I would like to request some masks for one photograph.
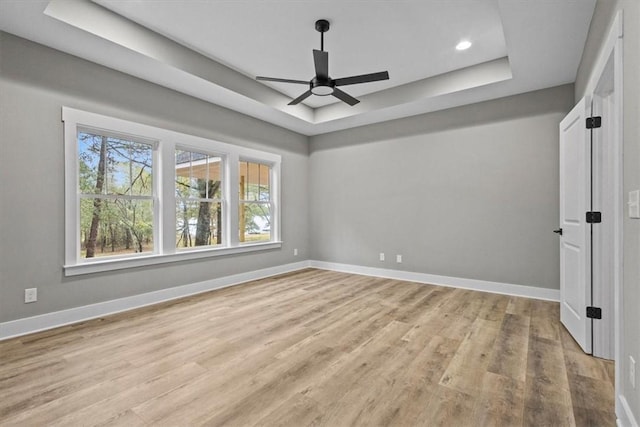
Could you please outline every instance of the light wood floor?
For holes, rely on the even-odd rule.
[[[0,342],[0,426],[172,425],[281,426],[419,425],[438,426],[614,426],[613,363],[585,356],[559,324],[557,303],[309,269],[16,339]]]

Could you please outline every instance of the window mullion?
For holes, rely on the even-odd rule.
[[[237,153],[230,153],[227,158],[227,166],[225,171],[226,179],[224,183],[225,191],[225,195],[224,199],[228,202],[225,204],[227,211],[227,218],[225,221],[225,233],[228,238],[228,246],[239,246],[239,192],[241,191],[239,177],[239,157]]]
[[[115,200],[154,200],[156,196],[125,195],[127,194],[100,194],[82,193],[78,195],[81,199],[85,198],[86,199],[94,199]]]
[[[161,232],[160,248],[162,254],[171,254],[176,252],[176,235],[175,231],[176,223],[176,208],[175,185],[176,180],[175,165],[175,143],[169,140],[163,140],[158,150],[159,162],[158,180],[159,186],[158,191],[160,203],[159,227],[158,228]]]
[[[272,241],[281,241],[280,226],[281,222],[280,211],[280,168],[280,163],[278,162],[271,167],[269,179],[270,193],[270,202],[272,226],[271,229],[271,237]]]
[[[214,203],[218,203],[222,201],[222,199],[214,198],[200,198],[190,197],[184,198],[186,197],[182,197],[178,199],[181,200],[185,202],[190,202],[188,201],[195,202],[203,202]]]

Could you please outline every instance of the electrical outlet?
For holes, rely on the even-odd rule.
[[[379,255],[379,260],[381,261],[385,261],[385,254],[381,252]]]
[[[396,262],[398,263],[402,263],[402,255],[398,254],[397,256],[396,254]]]
[[[37,300],[37,288],[27,288],[29,289],[25,289],[24,301],[25,303],[29,303],[36,302]]]
[[[636,219],[640,219],[640,190],[635,190],[628,193],[628,214],[629,218]]]
[[[298,256],[298,249],[296,248],[294,248],[293,253],[294,256]]]
[[[629,355],[629,378],[632,388],[635,389],[636,387],[636,378],[635,361],[633,357]]]

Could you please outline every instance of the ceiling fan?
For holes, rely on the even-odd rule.
[[[290,102],[288,105],[296,105],[311,95],[326,96],[331,95],[352,106],[361,101],[339,89],[338,86],[343,86],[385,80],[389,80],[389,75],[387,71],[335,79],[330,78],[328,71],[328,52],[324,51],[324,33],[328,31],[330,27],[329,22],[323,18],[315,22],[315,29],[321,33],[321,50],[314,49],[313,54],[316,76],[309,81],[267,77],[257,76],[256,80],[309,85],[309,89],[301,95]]]

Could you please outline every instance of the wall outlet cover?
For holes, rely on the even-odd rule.
[[[628,198],[628,212],[629,218],[636,219],[640,219],[640,190],[629,191]]]
[[[24,300],[25,303],[29,303],[36,302],[37,300],[37,288],[27,288],[29,289],[25,289]]]

